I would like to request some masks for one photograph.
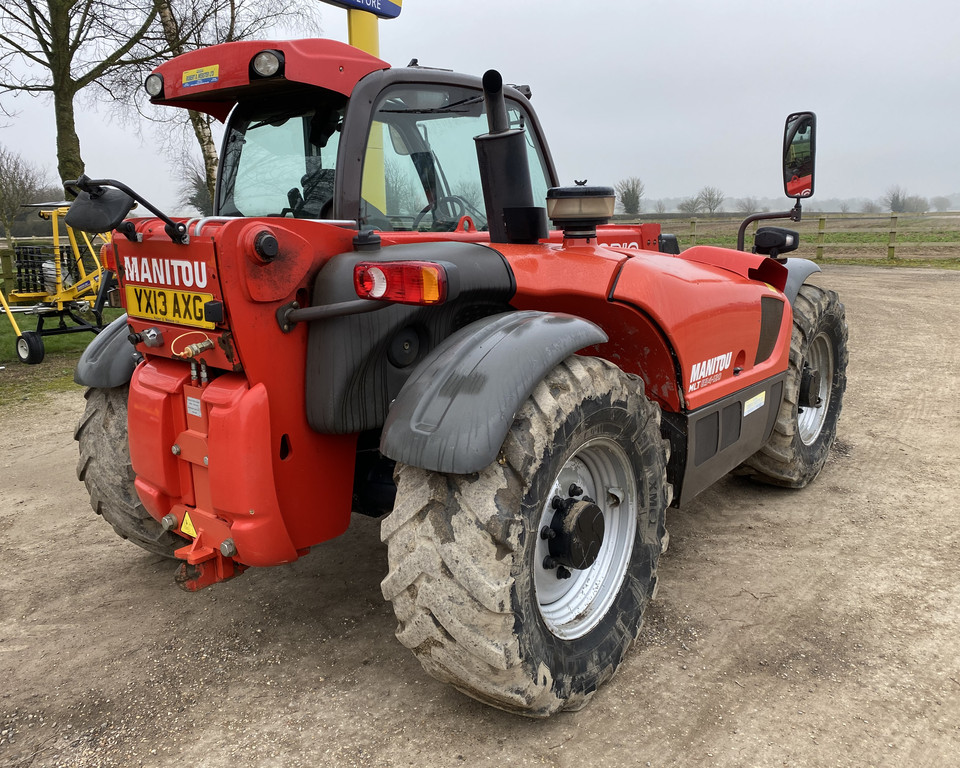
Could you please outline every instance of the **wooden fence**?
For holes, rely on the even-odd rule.
[[[749,249],[755,230],[761,226],[780,226],[800,232],[801,245],[795,255],[818,260],[842,259],[860,261],[936,261],[960,259],[960,214],[896,214],[880,215],[806,214],[800,222],[785,220],[755,222],[748,228],[746,245]],[[683,248],[695,245],[715,245],[734,248],[740,219],[736,215],[710,218],[676,218],[662,222],[663,231],[676,234]]]

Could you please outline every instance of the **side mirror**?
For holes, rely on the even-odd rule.
[[[66,224],[76,230],[92,233],[102,233],[114,230],[124,219],[136,203],[133,197],[118,189],[90,185],[86,177],[82,176],[77,181],[64,183],[66,188],[77,195],[65,217]]]
[[[816,115],[811,112],[798,112],[787,116],[785,127],[783,151],[783,167],[784,189],[786,196],[797,199],[811,197],[814,191],[814,178],[816,143]]]

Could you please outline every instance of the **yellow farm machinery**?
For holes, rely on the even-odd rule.
[[[43,360],[45,352],[43,337],[80,332],[98,333],[103,327],[102,309],[112,282],[112,273],[103,270],[94,241],[109,242],[110,234],[93,235],[76,231],[64,223],[65,237],[61,232],[61,221],[68,211],[69,203],[36,205],[40,217],[52,223],[53,245],[17,245],[14,250],[12,281],[15,287],[6,294],[0,289],[0,305],[15,332],[17,356],[22,363],[37,364]],[[16,319],[17,314],[36,317],[36,330],[22,330]]]

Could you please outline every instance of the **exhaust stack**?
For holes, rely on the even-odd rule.
[[[491,242],[498,243],[535,243],[548,235],[544,209],[534,204],[524,129],[510,129],[503,91],[503,82],[500,73],[490,69],[483,76],[482,80],[489,133],[475,137],[486,212]]]

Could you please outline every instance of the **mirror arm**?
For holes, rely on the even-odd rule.
[[[175,222],[153,205],[125,184],[111,179],[91,179],[83,173],[77,180],[64,182],[65,189],[74,194],[79,190],[86,192],[94,199],[103,194],[103,186],[113,187],[128,195],[164,222],[164,230],[174,243],[183,244],[187,242],[187,229],[185,224]]]
[[[743,220],[738,230],[737,245],[737,250],[744,251],[745,232],[748,225],[756,221],[776,219],[788,219],[792,221],[799,222],[801,218],[802,211],[800,199],[798,198],[794,207],[791,211],[772,213],[761,213],[750,215]]]

